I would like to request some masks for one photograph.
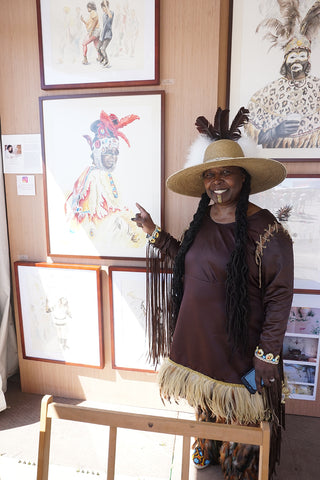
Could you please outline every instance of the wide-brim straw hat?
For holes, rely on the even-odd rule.
[[[245,157],[242,149],[238,143],[232,140],[222,139],[213,142],[206,148],[203,161],[196,165],[182,169],[171,175],[167,180],[167,187],[174,192],[184,195],[195,197],[200,197],[205,191],[203,179],[202,175],[204,171],[213,168],[227,166],[234,166],[241,167],[247,171],[251,177],[251,187],[250,194],[258,193],[269,189],[281,183],[286,177],[286,169],[284,165],[276,160],[267,158],[251,157]]]

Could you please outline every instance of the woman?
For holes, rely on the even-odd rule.
[[[83,49],[83,59],[82,64],[87,65],[89,64],[87,56],[88,46],[92,41],[96,49],[98,52],[99,42],[100,29],[99,22],[99,18],[96,10],[97,10],[96,6],[94,2],[88,2],[87,5],[87,9],[89,16],[86,20],[81,14],[80,19],[85,25],[87,33],[87,37],[84,41],[82,45]]]
[[[155,225],[148,213],[139,205],[135,221],[149,236],[152,252],[174,260],[172,284],[172,308],[153,294],[156,290],[164,296],[165,290],[161,282],[150,283],[152,319],[149,327],[153,357],[156,361],[160,355],[169,351],[169,357],[163,362],[159,374],[160,391],[163,399],[184,398],[197,410],[197,418],[202,420],[244,424],[256,424],[263,420],[272,421],[272,436],[270,462],[270,476],[274,473],[275,462],[279,460],[281,426],[283,422],[282,393],[283,379],[281,351],[292,299],[293,283],[293,264],[292,243],[288,234],[268,210],[262,209],[249,201],[249,194],[264,191],[280,183],[287,176],[284,166],[275,160],[245,157],[240,146],[235,140],[240,137],[239,127],[247,120],[246,109],[241,109],[230,129],[226,128],[228,112],[218,109],[213,127],[202,117],[198,117],[196,125],[201,133],[211,137],[202,162],[181,170],[169,177],[167,187],[181,195],[202,196],[197,211],[181,243]],[[224,442],[219,450],[218,442],[209,442],[204,439],[197,439],[193,456],[194,464],[200,468],[220,461],[226,478],[257,479],[258,463],[257,448]],[[251,395],[240,379],[254,366],[257,394]],[[168,313],[167,324],[158,321],[159,311]],[[170,351],[165,344],[173,332]]]

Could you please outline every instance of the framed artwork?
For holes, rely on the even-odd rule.
[[[294,399],[309,400],[315,400],[317,389],[319,370],[319,351],[320,329],[320,290],[311,292],[307,290],[295,290],[283,345],[283,352],[284,370],[287,380],[290,393],[290,398]]]
[[[297,2],[297,8],[288,9],[276,0],[237,0],[232,2],[232,20],[230,67],[229,104],[232,119],[242,105],[248,108],[250,113],[250,119],[243,132],[256,143],[261,156],[280,158],[287,161],[319,161],[320,130],[320,30],[314,22],[315,18],[313,7],[315,0],[307,0]],[[303,25],[304,33],[299,30]]]
[[[155,372],[157,368],[148,361],[148,350],[146,330],[146,269],[138,267],[109,267],[109,281],[111,320],[112,354],[112,365],[114,369],[131,370],[136,371]]]
[[[23,358],[72,365],[100,368],[104,367],[100,280],[100,266],[85,266],[65,264],[14,262],[22,346]]]
[[[149,91],[136,93],[122,93],[45,97],[40,97],[40,110],[46,202],[46,216],[48,255],[86,257],[145,258],[145,233],[131,220],[137,211],[136,202],[145,207],[157,223],[163,223],[162,212],[163,180],[163,127],[164,91]]]
[[[320,253],[319,249],[320,239],[320,175],[290,175],[279,185],[268,191],[249,196],[251,201],[261,207],[270,210],[289,232],[293,240],[294,262],[294,286],[296,289],[315,290],[320,290]]]
[[[55,89],[111,87],[147,85],[159,84],[159,18],[160,0],[115,0],[91,2],[84,0],[37,0],[38,29],[41,79],[41,88],[45,90]]]

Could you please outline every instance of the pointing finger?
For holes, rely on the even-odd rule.
[[[139,209],[140,213],[148,214],[148,213],[140,204],[136,203],[137,208]]]

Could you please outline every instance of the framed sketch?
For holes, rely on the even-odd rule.
[[[148,350],[146,330],[146,272],[145,268],[127,267],[109,267],[110,306],[111,312],[112,361],[113,368],[118,369],[151,372],[155,372],[156,368],[148,360]]]
[[[85,0],[37,0],[41,87],[45,90],[53,89],[134,86],[159,84],[159,9],[160,0],[108,0],[89,2]]]
[[[22,346],[23,358],[27,359],[99,368],[104,367],[100,282],[100,266],[85,266],[65,264],[14,262]]]
[[[320,252],[319,248],[320,240],[320,175],[290,175],[279,185],[268,191],[249,196],[251,201],[261,207],[270,210],[289,232],[293,240],[294,262],[294,287],[297,289],[316,290],[320,290]]]
[[[245,127],[245,132],[257,145],[262,156],[285,159],[287,161],[319,161],[320,130],[320,30],[316,22],[313,7],[315,0],[308,0],[297,2],[297,9],[287,9],[276,0],[237,0],[232,2],[231,14],[232,18],[229,99],[230,112],[233,117],[241,106],[248,108],[250,113],[250,121]]]
[[[131,220],[137,211],[136,202],[146,207],[156,222],[162,224],[163,164],[163,125],[164,91],[149,91],[136,93],[122,93],[45,97],[40,97],[40,110],[46,201],[46,216],[48,255],[86,257],[94,257],[145,258],[145,233]]]

